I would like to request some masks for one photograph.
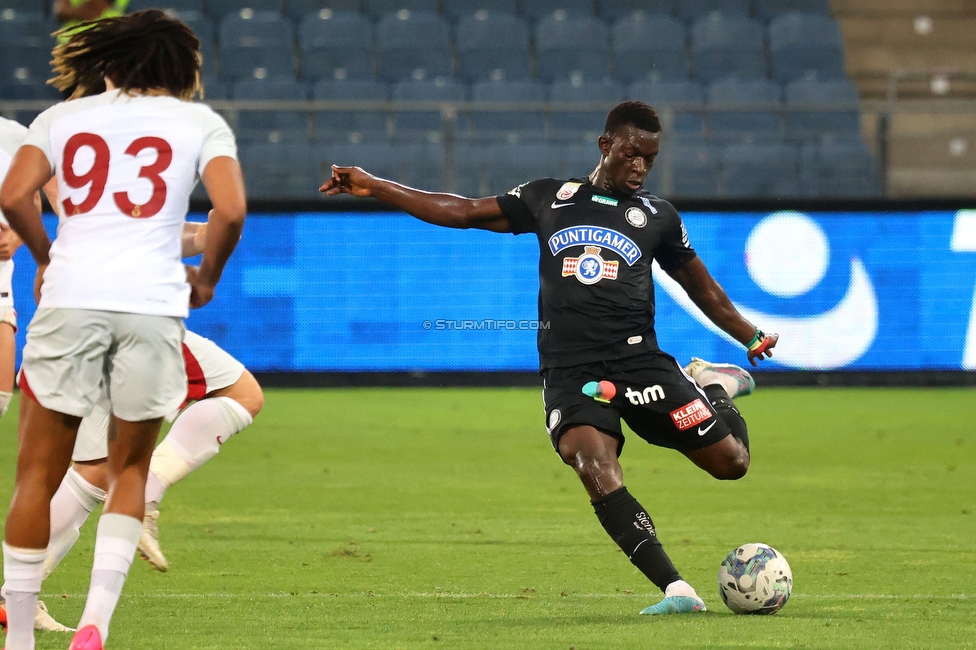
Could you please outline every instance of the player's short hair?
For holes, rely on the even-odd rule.
[[[620,103],[609,112],[605,125],[605,134],[611,138],[626,126],[632,126],[638,129],[652,133],[658,133],[662,130],[660,120],[655,110],[649,105],[642,101],[633,100]]]
[[[105,90],[104,78],[108,77],[121,92],[142,91],[161,91],[187,101],[201,88],[200,75],[202,60],[199,40],[187,25],[157,10],[145,10],[122,16],[90,21],[61,30],[55,35],[68,38],[53,49],[53,68],[56,76],[48,82],[64,92],[73,89],[72,98],[99,94]]]

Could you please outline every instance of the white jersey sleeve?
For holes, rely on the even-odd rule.
[[[222,117],[206,107],[206,112],[201,112],[199,118],[204,135],[204,139],[201,149],[200,160],[197,173],[202,177],[203,172],[209,162],[215,158],[225,156],[238,160],[236,140],[230,128]]]

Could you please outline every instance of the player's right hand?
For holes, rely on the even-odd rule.
[[[199,274],[199,268],[195,266],[185,265],[187,281],[189,283],[191,291],[189,303],[191,309],[201,308],[212,300],[214,294],[215,286],[202,281]]]
[[[332,164],[332,177],[320,187],[319,191],[331,196],[342,193],[346,193],[361,197],[371,196],[369,185],[375,178],[358,167],[340,167]]]
[[[747,356],[752,366],[758,366],[757,359],[761,360],[765,358],[772,358],[772,348],[778,343],[779,335],[775,333],[764,334],[761,340],[757,341],[756,345],[747,349]]]

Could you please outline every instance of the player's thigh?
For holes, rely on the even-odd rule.
[[[20,387],[30,396],[47,409],[74,416],[81,417],[88,415],[101,396],[105,363],[113,343],[112,327],[105,316],[108,312],[60,308],[39,308],[28,326],[19,381]]]
[[[560,440],[564,433],[575,426],[588,425],[619,441],[617,448],[618,456],[624,443],[620,422],[620,413],[614,405],[596,401],[582,392],[582,387],[589,382],[599,380],[598,363],[569,368],[556,368],[545,370],[543,397],[547,430],[554,449],[560,453]]]
[[[245,371],[245,366],[213,341],[187,330],[183,343],[185,350],[186,371],[189,384],[189,399],[195,400],[232,386],[240,380]]]
[[[672,357],[662,354],[646,355],[620,363],[612,380],[620,393],[621,416],[631,429],[644,440],[654,445],[686,452],[711,446],[725,438],[731,431],[711,406],[705,394]]]
[[[129,422],[137,422],[161,418],[177,410],[187,395],[187,382],[182,345],[184,329],[181,318],[163,316],[117,313],[111,317],[116,344],[114,352],[109,358],[107,389],[113,416]]]

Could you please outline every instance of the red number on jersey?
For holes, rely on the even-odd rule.
[[[93,209],[102,196],[107,181],[110,158],[110,154],[108,146],[104,139],[97,135],[89,133],[77,133],[68,140],[65,146],[63,161],[63,175],[65,183],[71,188],[79,189],[91,183],[88,194],[82,202],[76,204],[70,197],[62,201],[63,214],[71,216],[87,212]],[[94,151],[94,158],[91,169],[84,174],[80,175],[75,174],[73,167],[75,157],[79,149],[86,146]]]
[[[91,183],[89,193],[81,203],[74,203],[69,197],[62,202],[63,212],[68,217],[88,212],[93,209],[103,195],[107,181],[110,159],[109,147],[102,137],[89,133],[79,133],[72,136],[65,145],[63,160],[63,174],[65,182],[70,188],[79,189]],[[137,218],[147,218],[158,214],[166,201],[167,187],[160,175],[172,162],[173,154],[171,145],[166,141],[157,137],[149,136],[135,139],[124,152],[134,157],[145,149],[156,149],[157,157],[154,162],[141,168],[138,176],[152,182],[153,191],[149,201],[141,205],[134,204],[129,198],[127,192],[117,192],[113,194],[114,203],[125,215]],[[78,175],[73,170],[74,159],[79,149],[86,146],[94,151],[94,159],[91,169],[84,174]]]
[[[161,138],[149,136],[136,139],[125,151],[126,155],[137,156],[142,150],[150,148],[155,149],[157,153],[157,157],[154,163],[141,168],[139,177],[150,180],[153,187],[152,195],[147,203],[140,205],[133,205],[126,192],[118,192],[113,195],[116,204],[123,213],[134,218],[147,218],[155,215],[162,209],[166,198],[167,188],[160,174],[168,168],[172,161],[173,154],[170,144]]]

